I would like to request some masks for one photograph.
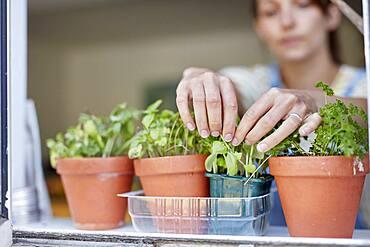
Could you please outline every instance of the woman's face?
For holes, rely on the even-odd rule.
[[[329,7],[329,12],[325,14],[318,6],[314,4],[312,0],[257,0],[257,7],[256,30],[261,39],[263,40],[278,59],[282,61],[294,62],[303,60],[317,52],[322,52],[322,49],[329,49],[328,41],[329,31],[335,30],[340,25],[340,11],[333,6]]]

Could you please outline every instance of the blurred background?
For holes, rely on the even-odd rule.
[[[54,216],[68,216],[68,210],[64,198],[61,184],[54,171],[50,168],[45,141],[59,132],[76,123],[79,113],[88,112],[99,114],[107,114],[117,103],[126,102],[132,106],[141,108],[160,97],[164,99],[166,107],[175,108],[175,89],[185,68],[191,66],[205,67],[217,70],[225,66],[236,65],[252,65],[258,63],[271,63],[273,59],[254,33],[249,0],[87,0],[29,0],[28,39],[28,97],[35,101],[40,127],[42,146],[42,157],[50,193],[52,197]],[[344,18],[339,32],[340,52],[344,63],[360,67],[364,66],[363,46],[363,36]],[[348,3],[361,14],[361,0],[348,1]]]

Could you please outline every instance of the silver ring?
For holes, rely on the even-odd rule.
[[[289,117],[293,117],[297,118],[300,122],[303,122],[303,120],[301,116],[297,113],[291,113],[290,112]]]

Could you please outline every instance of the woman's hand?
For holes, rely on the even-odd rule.
[[[280,120],[284,120],[281,126],[269,136],[259,142],[257,149],[261,152],[266,152],[278,144],[292,133],[298,128],[300,127],[299,131],[300,135],[305,136],[313,132],[318,127],[321,122],[321,118],[318,113],[314,113],[317,111],[317,106],[314,99],[307,93],[303,91],[273,88],[268,91],[247,110],[237,128],[232,144],[237,145],[244,141],[248,144],[253,144],[257,142],[273,129],[273,128]]]
[[[193,130],[197,127],[201,136],[205,138],[210,135],[217,137],[222,133],[226,141],[232,141],[235,132],[237,113],[238,113],[237,100],[235,90],[230,79],[210,70],[202,68],[188,68],[183,72],[183,77],[176,90],[177,95],[176,102],[181,117],[188,129]],[[189,109],[189,103],[193,106],[195,117],[195,124]]]

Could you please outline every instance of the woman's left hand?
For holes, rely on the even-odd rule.
[[[284,120],[281,126],[275,131],[260,142],[257,147],[258,151],[265,152],[269,150],[278,144],[300,127],[299,132],[301,136],[306,136],[313,132],[321,123],[321,118],[317,112],[317,106],[315,101],[309,94],[304,91],[273,88],[268,91],[248,109],[242,118],[237,128],[232,144],[236,145],[240,144],[243,140],[250,145],[256,143],[274,128],[280,120]]]

